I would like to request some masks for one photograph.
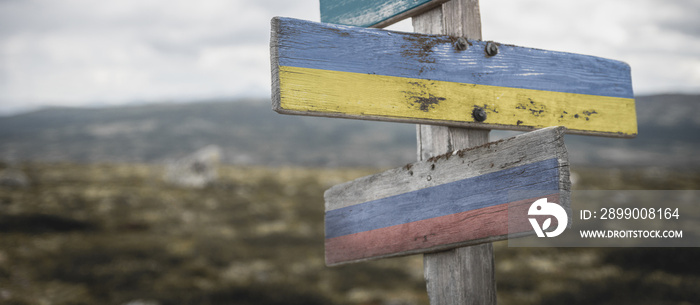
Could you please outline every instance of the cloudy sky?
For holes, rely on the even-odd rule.
[[[197,1],[165,0],[130,0],[108,1],[70,0],[0,0],[0,115],[45,105],[94,106],[150,102],[181,101],[222,97],[270,97],[269,41],[270,20],[274,15],[319,21],[319,0],[201,0]],[[483,39],[529,47],[593,55],[624,61],[631,65],[635,94],[648,94],[676,92],[700,93],[700,0],[481,0]],[[392,26],[396,30],[412,31],[409,21]]]

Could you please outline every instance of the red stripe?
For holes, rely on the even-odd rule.
[[[419,221],[326,239],[325,246],[326,264],[331,265],[353,261],[373,258],[381,256],[428,252],[432,249],[445,245],[503,235],[506,239],[510,228],[510,234],[533,230],[526,216],[529,206],[536,200],[543,197],[538,197],[509,203]],[[549,202],[559,203],[559,193],[546,196]],[[512,216],[521,215],[521,217],[511,217],[510,223],[508,217],[509,212]]]

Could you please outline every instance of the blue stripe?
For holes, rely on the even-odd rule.
[[[434,80],[462,83],[582,94],[626,98],[633,98],[629,66],[623,62],[590,56],[519,47],[501,44],[497,56],[485,57],[485,41],[469,41],[473,45],[464,51],[458,51],[453,45],[454,38],[446,36],[415,34],[320,23],[279,17],[277,40],[279,66],[285,66]]]
[[[419,190],[333,210],[326,212],[326,238],[331,238],[383,228],[482,208],[550,194],[559,190],[559,174],[557,158],[547,160],[520,166]]]

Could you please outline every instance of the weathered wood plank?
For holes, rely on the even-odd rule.
[[[392,1],[376,0],[320,0],[321,22],[364,27],[382,28],[407,18],[420,14],[448,1],[449,0],[396,0]]]
[[[485,243],[468,247],[463,247],[437,253],[425,254],[424,259],[424,271],[431,305],[463,305],[468,304],[491,305],[497,304],[496,299],[495,270],[495,263],[492,243]]]
[[[637,129],[629,66],[621,62],[589,56],[532,49],[501,44],[497,56],[486,56],[484,50],[486,42],[470,39],[468,50],[458,51],[455,46],[456,37],[386,31],[317,23],[285,18],[274,18],[271,45],[273,79],[273,109],[279,113],[432,124],[492,129],[530,130],[550,126],[566,126],[570,133],[623,137],[635,137]],[[472,114],[476,108],[485,111],[486,118],[479,123]]]
[[[492,243],[487,242],[481,244],[462,247],[440,252],[424,254],[424,276],[431,305],[454,305],[473,304],[496,305],[495,259]],[[479,0],[453,0],[424,14],[414,17],[412,21],[416,32],[428,34],[446,34],[454,36],[462,36],[468,39],[482,40]],[[417,125],[417,136],[418,160],[422,160],[454,150],[467,148],[486,144],[489,140],[489,129],[460,128],[425,125]],[[509,230],[522,231],[509,223]]]
[[[274,18],[273,31],[277,33],[276,41],[271,42],[278,45],[279,66],[391,76],[483,85],[628,98],[633,97],[629,79],[629,66],[622,62],[591,56],[543,50],[500,44],[498,55],[488,57],[484,52],[486,41],[468,40],[470,44],[466,50],[458,50],[455,45],[457,38],[453,36],[397,32],[320,23],[288,18]]]
[[[437,251],[461,246],[508,238],[508,205],[519,202],[524,205],[546,196],[568,208],[568,160],[563,141],[564,128],[558,127],[539,130],[508,139],[469,149],[457,151],[338,185],[326,191],[326,262],[333,265],[369,259]]]

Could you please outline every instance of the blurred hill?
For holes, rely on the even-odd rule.
[[[696,168],[700,167],[700,95],[655,95],[636,98],[638,122],[638,137],[625,140],[608,138],[577,136],[567,136],[566,141],[571,160],[576,164],[609,166],[607,165],[630,166],[638,165],[645,166],[655,166],[685,168],[691,167]]]
[[[243,165],[278,165],[291,164],[311,166],[349,166],[372,165],[387,166],[415,156],[415,127],[410,125],[318,118],[285,116],[274,113],[267,100],[220,100],[185,104],[159,104],[95,109],[75,108],[49,108],[16,116],[0,118],[0,158],[9,161],[36,160],[51,161],[104,162],[161,162],[182,157],[207,145],[216,145],[222,148],[222,162]]]
[[[104,108],[50,108],[8,117],[0,117],[0,159],[12,162],[31,160],[45,161],[100,162],[140,162],[159,163],[179,158],[208,145],[217,145],[223,149],[222,161],[229,164],[246,165],[357,166],[398,166],[415,160],[415,127],[411,124],[403,124],[279,115],[271,111],[268,100],[215,100],[186,104],[158,104]],[[619,139],[568,135],[566,141],[572,164],[590,166],[637,166],[700,167],[700,95],[675,95],[638,96],[637,105],[639,136],[634,139]],[[492,139],[504,138],[519,133],[506,131],[492,131]]]

